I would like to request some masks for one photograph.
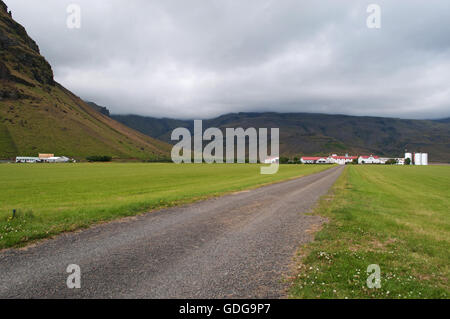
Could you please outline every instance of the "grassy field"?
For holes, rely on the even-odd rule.
[[[349,166],[329,194],[322,200],[317,208],[316,213],[329,218],[330,222],[316,234],[316,241],[301,248],[299,253],[298,274],[293,280],[290,296],[294,298],[450,298],[450,292],[450,186],[450,166],[413,167],[383,166]],[[369,289],[365,283],[368,277],[367,268],[371,264],[378,264],[381,269],[381,289]]]
[[[0,249],[8,247],[23,245],[27,242],[88,226],[95,223],[144,212],[153,209],[192,201],[232,191],[236,191],[282,180],[313,173],[329,168],[329,166],[299,165],[282,165],[277,175],[260,175],[260,165],[193,165],[126,163],[84,164],[32,164],[28,165],[6,164],[0,165]],[[18,210],[16,218],[11,219],[13,208]]]

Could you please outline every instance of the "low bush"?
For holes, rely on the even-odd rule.
[[[112,159],[112,157],[110,156],[90,156],[86,158],[89,162],[110,162]]]

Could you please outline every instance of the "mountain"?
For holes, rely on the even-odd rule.
[[[450,123],[450,117],[448,118],[447,118],[435,120],[434,121],[442,123]]]
[[[0,158],[13,158],[18,155],[35,156],[39,153],[53,153],[78,158],[94,155],[108,155],[114,158],[127,158],[152,159],[170,156],[170,145],[133,130],[96,111],[75,95],[54,81],[52,68],[40,53],[38,45],[29,37],[25,29],[13,20],[4,3],[0,0]]]
[[[235,128],[239,127],[272,128],[280,128],[280,151],[282,155],[290,156],[309,155],[327,155],[331,153],[374,154],[385,156],[403,156],[405,149],[414,152],[422,151],[429,153],[430,160],[436,162],[450,162],[450,123],[425,120],[413,120],[390,118],[302,113],[239,113],[225,115],[203,121],[203,128],[216,127],[223,129],[227,127]],[[147,135],[169,142],[172,130],[178,127],[186,127],[192,131],[193,121],[162,119],[132,115],[111,115],[114,119]]]
[[[103,106],[97,105],[96,103],[92,102],[90,102],[86,101],[86,105],[87,104],[90,106],[95,110],[104,115],[109,117],[110,116],[110,112],[108,108]]]

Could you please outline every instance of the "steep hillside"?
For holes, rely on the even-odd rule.
[[[52,68],[40,53],[38,46],[27,34],[24,28],[19,24],[15,22],[7,11],[6,5],[0,0],[0,158],[12,158],[18,155],[35,155],[39,153],[53,153],[78,158],[83,158],[90,155],[109,155],[115,158],[133,158],[148,159],[168,156],[170,149],[169,145],[133,130],[94,110],[78,97],[54,81]]]
[[[223,115],[217,118],[204,121],[204,127],[217,127],[222,128],[231,127],[280,128],[280,152],[285,155],[297,155],[308,154],[327,155],[331,153],[377,154],[388,156],[401,156],[405,150],[430,152],[430,161],[441,161],[450,162],[450,124],[446,122],[419,120],[408,120],[391,118],[369,117],[300,113],[283,114],[277,113],[240,113]],[[169,142],[171,131],[177,127],[184,127],[192,129],[193,121],[186,121],[141,117],[134,115],[112,115],[114,119],[147,135]]]
[[[110,112],[107,108],[96,104],[97,103],[91,102],[86,101],[86,105],[87,104],[93,108],[95,110],[99,112],[104,115],[108,116],[108,117],[110,116]]]

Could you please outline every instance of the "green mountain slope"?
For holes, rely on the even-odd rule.
[[[152,138],[127,127],[96,111],[79,98],[53,80],[53,72],[50,65],[40,54],[38,46],[27,34],[24,28],[13,20],[7,11],[6,5],[0,0],[0,158],[12,158],[18,155],[31,155],[35,156],[39,153],[53,153],[78,158],[83,158],[90,155],[109,155],[115,158],[133,158],[148,159],[168,156],[170,151],[170,145]]]
[[[302,113],[239,113],[224,115],[214,119],[204,120],[204,128],[211,127],[225,128],[230,127],[280,128],[280,150],[282,154],[290,156],[307,154],[316,155],[327,155],[331,153],[374,154],[389,156],[401,156],[405,150],[430,152],[430,161],[450,162],[450,122],[372,117],[364,117]],[[168,119],[160,119],[130,115],[112,115],[114,119],[143,133],[156,138],[169,142],[171,131],[177,127],[185,127],[192,130],[193,121],[184,121]]]

